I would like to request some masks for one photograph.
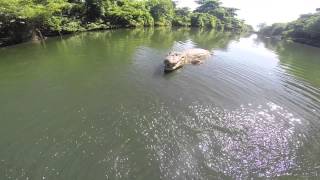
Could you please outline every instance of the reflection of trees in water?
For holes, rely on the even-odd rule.
[[[238,40],[240,36],[241,35],[230,32],[226,32],[218,31],[210,29],[188,28],[179,28],[177,29],[173,29],[169,31],[158,29],[158,31],[155,31],[155,35],[154,36],[158,38],[152,40],[152,42],[157,44],[158,46],[163,45],[165,45],[161,47],[166,48],[171,48],[174,44],[174,42],[179,42],[177,41],[183,42],[190,41],[190,40],[194,43],[200,48],[209,49],[209,50],[218,49],[226,49],[231,40]]]
[[[220,49],[225,50],[227,47],[231,40],[235,40],[239,39],[240,36],[237,34],[230,32],[224,32],[212,30],[200,29],[192,29],[191,32],[191,38],[199,47],[211,50],[216,49]]]
[[[280,62],[280,66],[284,68],[288,72],[296,77],[306,80],[311,83],[317,87],[320,87],[320,49],[313,47],[291,42],[283,41],[279,41],[274,39],[258,38],[254,41],[264,43],[265,47],[277,53],[279,57]]]
[[[162,50],[171,49],[175,42],[179,41],[184,42],[190,40],[194,42],[198,47],[212,50],[213,49],[226,49],[230,41],[239,39],[240,36],[231,32],[221,32],[213,30],[206,29],[190,28],[148,28],[128,29],[112,30],[100,32],[94,32],[84,33],[64,38],[65,43],[67,48],[74,47],[80,48],[92,44],[92,46],[96,48],[101,48],[105,53],[109,49],[118,51],[125,46],[126,54],[134,52],[136,48],[140,46],[144,46]]]
[[[62,46],[70,51],[76,52],[80,52],[92,53],[93,57],[97,56],[106,57],[112,57],[112,59],[108,59],[108,61],[118,61],[122,62],[130,60],[131,57],[135,52],[138,47],[142,45],[149,44],[151,39],[152,34],[154,33],[154,29],[150,28],[146,29],[127,29],[113,30],[94,32],[89,32],[71,36],[67,37],[62,40],[62,44],[59,40],[56,44],[58,46]]]

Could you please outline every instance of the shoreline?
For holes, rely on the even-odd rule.
[[[126,30],[135,29],[155,28],[164,28],[171,29],[173,28],[178,29],[182,28],[195,29],[204,29],[211,30],[222,31],[224,30],[219,30],[212,28],[206,28],[187,26],[160,26],[140,27],[125,27],[113,26],[115,27],[102,28],[92,29],[74,32],[59,32],[49,33],[41,32],[41,34],[37,35],[36,36],[34,32],[31,33],[33,34],[26,39],[20,42],[16,43],[6,43],[8,44],[3,43],[1,44],[0,42],[0,49],[3,49],[7,47],[11,47],[17,45],[30,42],[41,42],[39,43],[45,42],[48,38],[55,37],[61,37],[69,35],[73,35],[83,33],[89,32],[108,31],[113,30],[128,29]],[[247,33],[252,33],[250,32],[228,31],[224,31],[227,32],[232,32],[236,34]],[[1,41],[1,37],[0,39]]]
[[[76,31],[74,32],[44,32],[38,33],[35,31],[29,32],[29,35],[24,39],[18,42],[9,42],[1,41],[3,39],[10,39],[10,37],[8,37],[0,38],[0,45],[0,49],[16,45],[28,42],[40,42],[44,41],[48,38],[53,37],[61,37],[63,36],[77,34],[85,32],[104,31],[108,30],[119,29],[135,29],[135,27],[113,27],[109,26],[111,27],[105,28],[89,29]]]
[[[274,40],[283,41],[292,42],[305,45],[317,48],[320,48],[320,42],[311,42],[309,41],[311,40],[302,38],[298,39],[288,38],[281,36],[268,36],[261,34],[257,33],[257,35],[262,37],[265,38],[269,38]]]
[[[11,47],[17,45],[29,42],[39,42],[41,43],[52,37],[61,37],[69,35],[73,35],[83,33],[90,32],[105,31],[123,29],[135,29],[156,28],[169,28],[167,29],[176,28],[176,29],[183,28],[187,28],[191,29],[196,28],[202,29],[213,30],[213,28],[206,28],[187,26],[160,26],[140,27],[126,27],[115,26],[111,27],[105,28],[90,29],[81,31],[73,32],[59,32],[43,33],[43,32],[39,35],[34,36],[34,34],[26,39],[20,42],[14,43],[5,43],[0,44],[0,49],[3,49],[7,47]],[[245,32],[246,33],[254,33],[264,38],[268,38],[280,41],[284,40],[284,41],[297,43],[317,48],[320,48],[320,43],[313,43],[311,42],[307,39],[298,39],[286,38],[282,36],[268,36],[255,32]],[[232,32],[236,34],[240,34],[244,32],[232,31],[226,31],[228,32]],[[218,30],[214,29],[217,31],[221,31],[222,30]],[[7,36],[6,38],[2,38],[3,39],[9,38]],[[0,39],[0,43],[1,42],[1,37]]]

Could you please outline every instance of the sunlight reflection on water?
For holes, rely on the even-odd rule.
[[[163,106],[160,111],[151,108],[153,113],[149,116],[138,117],[138,125],[149,144],[153,144],[149,148],[154,152],[154,156],[159,160],[161,171],[163,178],[190,178],[195,179],[210,178],[212,174],[237,178],[260,177],[272,177],[282,175],[286,175],[298,168],[296,156],[297,151],[301,145],[299,139],[301,135],[295,128],[302,128],[301,120],[282,107],[271,102],[264,105],[253,106],[251,104],[243,106],[236,110],[230,111],[208,106],[203,106],[197,103],[189,106],[190,114],[174,114]]]

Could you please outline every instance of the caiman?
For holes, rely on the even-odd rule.
[[[189,49],[182,52],[176,52],[174,51],[169,53],[165,59],[164,62],[165,66],[165,70],[166,72],[170,72],[182,67],[183,66],[186,64],[199,64],[203,63],[203,61],[209,58],[212,54],[210,51],[203,49]]]

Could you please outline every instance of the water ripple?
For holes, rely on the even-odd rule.
[[[183,113],[175,114],[164,107],[160,110],[150,108],[153,113],[150,116],[138,117],[137,124],[147,141],[147,144],[152,144],[149,148],[154,154],[159,162],[162,176],[166,179],[186,178],[197,179],[204,179],[230,177],[239,179],[251,177],[273,177],[287,175],[293,175],[302,168],[298,154],[300,149],[303,145],[304,130],[306,129],[301,120],[292,113],[277,104],[271,102],[264,105],[252,106],[254,105],[245,105],[233,111],[224,110],[216,107],[204,106],[198,103],[190,104],[188,114]],[[316,169],[312,169],[309,173],[316,172]]]

